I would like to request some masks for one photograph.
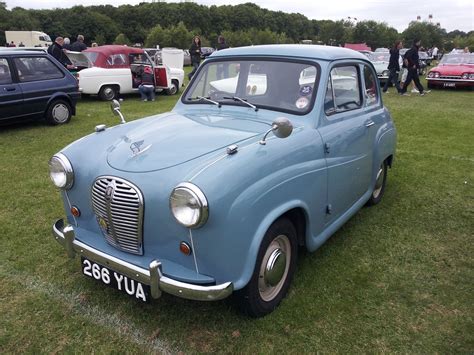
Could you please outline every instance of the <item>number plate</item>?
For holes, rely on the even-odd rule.
[[[145,302],[148,302],[150,298],[150,286],[144,284],[105,267],[89,260],[81,256],[82,270],[83,274],[91,278],[98,280],[107,285],[117,289]]]
[[[444,85],[443,83],[444,87],[456,87],[456,83],[450,82],[448,83],[444,83]]]

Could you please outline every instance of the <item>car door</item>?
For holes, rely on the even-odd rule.
[[[16,82],[14,73],[11,69],[11,66],[7,57],[0,57],[0,120],[8,119],[23,115],[24,109],[23,100],[23,96],[20,85]]]
[[[52,94],[58,91],[68,91],[68,88],[62,86],[66,83],[60,79],[64,78],[65,74],[51,59],[46,56],[25,55],[13,58],[13,60],[19,80],[19,84],[23,93],[23,97],[25,106],[25,115],[36,115],[41,114],[46,111],[48,102]]]
[[[324,108],[319,129],[323,141],[326,159],[328,175],[328,202],[326,223],[330,223],[349,210],[364,194],[370,186],[372,167],[372,158],[369,133],[369,125],[370,119],[364,111],[364,98],[362,94],[363,86],[361,82],[360,67],[357,62],[340,64],[333,66],[327,79]]]

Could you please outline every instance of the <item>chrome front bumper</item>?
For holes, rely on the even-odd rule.
[[[64,220],[60,219],[53,224],[52,230],[54,238],[65,248],[69,257],[74,258],[76,254],[81,255],[88,259],[111,269],[139,282],[150,286],[151,290],[151,296],[156,299],[161,296],[162,291],[179,297],[194,300],[207,301],[211,301],[223,299],[229,296],[233,291],[233,283],[227,282],[219,285],[209,286],[201,286],[182,282],[171,279],[163,275],[161,269],[161,262],[158,260],[153,260],[150,264],[148,269],[142,268],[119,259],[95,249],[75,239],[75,234],[73,226],[69,225],[64,225]]]

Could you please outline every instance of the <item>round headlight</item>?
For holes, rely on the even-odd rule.
[[[473,80],[474,78],[474,73],[473,73],[469,75],[469,79]]]
[[[61,189],[65,190],[70,189],[73,185],[74,179],[74,175],[72,166],[66,156],[61,153],[57,153],[49,160],[50,177],[55,186]]]
[[[462,75],[462,79],[466,80],[467,78],[468,80],[469,74],[467,73],[463,73]]]
[[[436,77],[434,78],[439,78],[440,76],[439,72],[435,72],[434,76]]]
[[[389,71],[387,70],[386,70],[382,72],[383,77],[384,76],[388,76],[389,75]]]
[[[431,78],[435,75],[434,74],[433,72],[429,72],[428,75],[429,78]]]
[[[203,192],[195,185],[191,183],[182,183],[175,187],[170,196],[170,208],[174,217],[179,223],[188,228],[197,228],[203,225],[207,221],[208,215],[208,202]]]

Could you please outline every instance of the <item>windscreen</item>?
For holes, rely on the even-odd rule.
[[[251,60],[231,61],[205,62],[191,86],[187,91],[183,101],[190,104],[200,103],[212,104],[202,98],[210,99],[222,105],[237,105],[248,106],[252,105],[257,107],[289,112],[297,114],[305,114],[311,110],[316,93],[318,74],[317,65],[299,62]]]

